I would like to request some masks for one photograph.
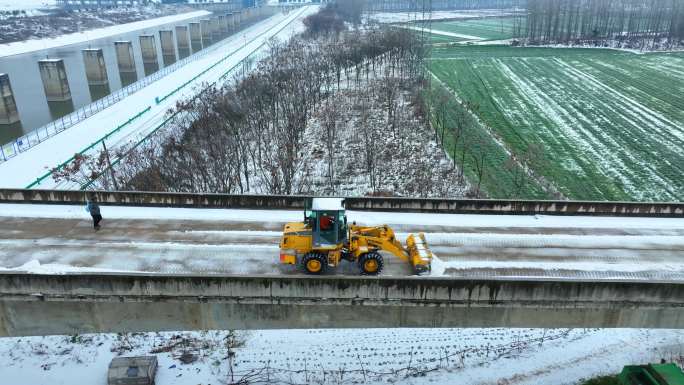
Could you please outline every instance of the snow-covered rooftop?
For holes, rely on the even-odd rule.
[[[314,198],[312,204],[312,210],[331,211],[340,211],[344,210],[344,198]]]

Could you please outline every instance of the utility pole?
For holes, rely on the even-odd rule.
[[[114,172],[111,162],[109,154],[106,146],[104,141],[103,139],[102,144],[105,153],[107,164],[108,170],[109,168],[111,178],[116,191],[119,191],[118,183],[117,183]]]

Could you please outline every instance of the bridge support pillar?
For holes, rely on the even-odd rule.
[[[53,120],[58,119],[74,111],[73,103],[64,63],[62,59],[46,59],[38,61],[40,73],[44,88],[49,109]]]
[[[178,52],[179,59],[182,59],[190,55],[190,43],[188,35],[188,26],[175,26],[176,37],[176,41]]]
[[[161,49],[162,53],[162,59],[164,67],[166,67],[176,62],[176,56],[173,32],[172,30],[160,30],[159,32]]]
[[[212,42],[215,43],[221,40],[222,38],[221,34],[220,21],[218,17],[215,17],[211,19],[211,34]]]
[[[125,87],[137,81],[137,75],[135,62],[132,43],[131,41],[118,41],[114,43],[117,60],[117,64],[122,86]]]
[[[235,27],[239,29],[241,27],[243,19],[243,12],[241,11],[235,11],[234,13],[235,23]]]
[[[0,125],[11,125],[20,121],[20,119],[8,74],[0,73]]]
[[[72,98],[64,64],[63,59],[44,59],[39,61],[39,68],[47,100],[50,102],[54,101],[59,102],[70,100]]]
[[[190,45],[193,53],[198,52],[203,49],[201,27],[200,23],[197,22],[193,23],[189,23]]]
[[[91,96],[91,100],[95,101],[109,94],[110,90],[107,71],[102,49],[83,49],[82,52],[84,61],[86,76]]]
[[[225,38],[228,34],[228,28],[227,24],[226,17],[225,15],[221,15],[219,16],[218,17],[219,33],[221,37],[221,38]]]
[[[232,33],[235,29],[236,28],[235,23],[235,14],[233,13],[230,13],[226,14],[226,22],[229,33]]]
[[[159,70],[159,65],[156,45],[155,36],[153,35],[141,35],[139,38],[145,76],[148,76]]]
[[[212,38],[212,29],[211,20],[209,19],[204,19],[200,21],[201,26],[202,42],[203,47],[205,48],[211,45],[212,43],[211,36]]]

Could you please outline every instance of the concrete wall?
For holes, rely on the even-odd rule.
[[[6,125],[13,124],[20,121],[19,115],[9,77],[9,74],[0,74],[0,125]]]
[[[41,275],[3,272],[0,276],[0,335],[9,336],[103,332],[214,329],[411,327],[587,327],[684,328],[684,283],[619,281],[468,280],[445,278],[410,277],[396,278],[389,277],[371,278],[356,277],[192,276],[97,274]]]
[[[450,213],[493,214],[531,214],[564,215],[627,216],[660,217],[684,217],[684,203],[593,202],[577,201],[519,201],[471,199],[441,199],[352,197],[345,199],[346,208],[354,210],[404,212]],[[103,204],[184,207],[267,209],[303,209],[305,202],[310,197],[302,196],[234,195],[222,194],[137,192],[93,192]],[[0,189],[0,202],[27,203],[56,203],[60,204],[81,203],[86,199],[83,191]]]
[[[38,62],[41,77],[43,84],[46,97],[49,102],[59,102],[71,100],[71,94],[63,59],[45,59]]]

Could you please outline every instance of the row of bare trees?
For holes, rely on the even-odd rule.
[[[483,187],[485,180],[494,176],[493,167],[503,167],[509,175],[506,198],[520,198],[525,197],[527,187],[532,183],[540,186],[544,191],[558,199],[564,198],[552,185],[541,176],[534,173],[534,168],[545,168],[547,158],[543,145],[536,143],[531,143],[521,150],[509,149],[507,159],[502,165],[487,159],[491,156],[489,152],[496,138],[494,133],[487,129],[480,120],[479,104],[458,100],[448,88],[438,83],[434,85],[427,101],[427,107],[431,112],[431,120],[435,141],[445,148],[458,170],[462,182],[466,177],[465,172],[469,170],[468,178],[472,186],[468,192],[468,196],[479,197],[486,196],[487,192]],[[486,138],[491,135],[492,140]]]
[[[421,76],[422,45],[409,30],[393,28],[377,28],[368,30],[319,35],[314,38],[293,38],[288,43],[270,42],[268,57],[259,63],[254,71],[243,79],[234,83],[208,89],[198,97],[178,105],[168,129],[132,153],[117,166],[116,174],[124,188],[137,190],[188,191],[206,191],[232,193],[255,192],[277,194],[306,193],[310,182],[302,177],[302,141],[305,129],[315,111],[327,111],[329,119],[322,121],[332,146],[338,133],[334,117],[339,115],[336,105],[329,101],[331,95],[350,87],[362,87],[363,79],[388,76],[398,79]],[[328,154],[334,153],[334,148],[329,148]]]
[[[684,41],[684,0],[525,0],[527,7],[526,36],[531,43],[565,43],[589,41],[614,40],[638,42],[642,46],[649,44],[657,44],[660,40],[669,45],[677,45]]]

